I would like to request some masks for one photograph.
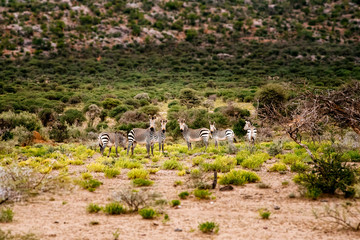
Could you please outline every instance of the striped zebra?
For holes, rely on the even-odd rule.
[[[246,125],[245,123],[244,130],[247,130],[247,137],[249,142],[254,144],[255,140],[256,140],[257,132],[256,128],[249,122],[251,121],[245,121]]]
[[[161,127],[159,131],[157,131],[153,138],[151,142],[152,142],[151,147],[151,152],[153,153],[154,144],[157,143],[159,143],[159,151],[162,151],[164,154],[164,144],[166,136],[166,128],[167,120],[160,120]]]
[[[118,157],[118,153],[117,149],[119,145],[120,146],[124,148],[125,151],[126,147],[126,136],[119,132],[115,132],[111,133],[103,132],[104,133],[100,133],[98,138],[100,149],[101,155],[103,155],[103,153],[107,145],[109,148],[108,158],[110,154],[112,146],[115,145],[116,152],[116,156]]]
[[[229,145],[233,145],[234,140],[236,143],[235,135],[233,131],[234,130],[229,129],[221,130],[217,130],[215,126],[215,122],[211,123],[209,120],[210,125],[210,129],[212,136],[215,141],[215,147],[218,147],[218,142],[221,141],[227,140],[229,144]]]
[[[209,137],[212,137],[211,134],[210,130],[206,128],[194,129],[189,128],[185,123],[185,119],[178,119],[178,121],[180,125],[180,130],[186,142],[187,142],[188,150],[191,150],[191,142],[194,142],[203,140],[203,141],[205,145],[205,151],[206,151],[208,144]]]
[[[128,141],[127,156],[129,152],[130,147],[131,149],[131,155],[133,155],[134,149],[137,143],[142,144],[146,144],[146,148],[148,155],[149,158],[150,156],[150,149],[151,145],[154,140],[156,134],[155,130],[155,126],[156,116],[150,116],[149,114],[150,127],[146,129],[139,128],[135,128],[130,131],[128,135]]]

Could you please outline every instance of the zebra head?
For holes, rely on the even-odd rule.
[[[244,131],[245,130],[249,130],[252,126],[250,122],[251,121],[245,121]]]
[[[185,124],[185,119],[178,119],[178,120],[180,127],[180,131],[183,132],[186,130],[184,129],[188,126]]]
[[[155,131],[155,127],[156,117],[154,114],[153,116],[149,115],[150,126],[150,130],[153,131]]]
[[[166,129],[167,120],[166,119],[164,120],[160,120],[161,127],[161,131],[164,133],[165,133]]]
[[[211,133],[212,133],[216,131],[215,122],[211,123],[211,121],[209,121],[210,127],[210,129]]]
[[[127,148],[127,137],[122,134],[123,133],[117,132],[116,133],[119,143],[119,145],[124,148],[125,151]]]

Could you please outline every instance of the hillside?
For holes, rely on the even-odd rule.
[[[203,46],[220,44],[227,40],[233,42],[255,40],[259,42],[279,42],[295,40],[304,40],[312,42],[347,43],[358,42],[360,33],[360,12],[358,0],[346,1],[314,0],[305,1],[279,0],[266,1],[258,0],[188,1],[125,1],[121,0],[101,1],[88,0],[80,1],[72,1],[68,0],[60,1],[20,1],[2,1],[0,10],[1,38],[0,50],[3,56],[12,57],[52,52],[61,52],[65,50],[79,51],[85,48],[94,47],[101,49],[107,49],[127,47],[133,44],[151,44],[160,45],[171,41],[180,42],[186,41]]]

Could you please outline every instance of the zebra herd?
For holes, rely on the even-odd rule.
[[[116,156],[118,156],[117,148],[120,146],[127,150],[127,156],[131,147],[131,155],[133,155],[134,149],[137,143],[146,145],[148,157],[150,157],[150,150],[153,156],[153,150],[155,143],[159,143],[159,151],[164,152],[164,144],[166,136],[166,128],[167,120],[160,119],[161,128],[156,132],[156,116],[150,116],[149,114],[150,127],[145,129],[141,128],[135,128],[130,131],[127,138],[121,132],[109,133],[100,133],[98,139],[99,141],[100,151],[102,155],[106,147],[109,147],[108,158],[110,154],[112,146],[115,146],[116,152]],[[209,142],[209,138],[213,138],[215,142],[215,146],[218,147],[219,141],[227,140],[230,145],[233,145],[234,140],[236,143],[235,135],[232,129],[218,130],[215,126],[215,122],[209,122],[210,126],[210,129],[205,128],[193,129],[189,128],[185,122],[185,119],[178,119],[180,130],[188,146],[188,150],[192,150],[191,146],[192,142],[203,141],[205,145],[205,152]],[[243,130],[247,130],[247,137],[250,143],[254,143],[256,138],[257,132],[255,127],[247,120]]]

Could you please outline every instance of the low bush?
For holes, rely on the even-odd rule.
[[[105,208],[103,210],[106,214],[113,215],[118,215],[126,213],[126,209],[121,204],[117,202],[114,202],[106,204]]]
[[[290,169],[292,172],[296,172],[300,173],[308,171],[310,167],[305,163],[301,161],[297,161],[292,164],[291,163]]]
[[[102,182],[96,179],[89,179],[85,180],[80,180],[76,181],[80,186],[87,190],[91,192],[94,192],[96,189],[97,188],[102,185]]]
[[[275,172],[273,171],[279,172],[283,172],[288,170],[286,165],[282,163],[274,163],[268,170],[271,172]]]
[[[203,222],[205,223],[200,223],[198,226],[199,230],[204,233],[218,233],[219,229],[219,225],[217,223],[213,222]]]
[[[128,178],[131,179],[141,178],[142,179],[147,179],[149,176],[149,172],[147,170],[143,169],[135,169],[137,168],[130,170],[127,174]]]
[[[156,215],[156,211],[154,209],[150,208],[144,208],[140,210],[139,209],[139,214],[145,219],[153,219]]]
[[[164,162],[162,166],[163,169],[172,170],[176,169],[178,170],[182,170],[183,166],[182,164],[175,159],[171,159],[164,161]]]
[[[181,199],[185,199],[189,196],[189,192],[185,191],[183,192],[182,192],[178,195]]]
[[[212,194],[212,193],[208,191],[210,190],[205,189],[207,190],[201,189],[198,189],[194,190],[194,196],[199,199],[209,199]]]
[[[219,183],[219,184],[223,185],[227,185],[231,184],[236,185],[243,185],[250,182],[255,182],[260,181],[260,177],[255,173],[249,171],[241,170],[233,170],[231,171],[220,178]]]
[[[136,186],[149,186],[153,185],[154,182],[150,180],[146,179],[138,178],[134,179],[133,179],[132,183]]]
[[[0,212],[0,223],[5,223],[12,222],[14,214],[11,208],[7,208],[5,209],[1,209]]]
[[[120,174],[120,170],[119,170],[115,168],[106,168],[104,171],[104,173],[105,177],[109,178],[113,178]]]
[[[334,194],[337,190],[344,193],[346,197],[350,197],[355,194],[354,187],[353,187],[356,182],[356,169],[343,163],[341,159],[343,154],[330,154],[326,155],[324,154],[314,162],[310,172],[300,173],[294,177],[294,182],[304,187],[305,189],[305,196],[307,196],[315,199],[323,193]]]
[[[90,203],[87,207],[87,212],[90,213],[99,213],[97,212],[101,211],[102,208],[96,204],[94,203]]]
[[[265,161],[269,159],[269,154],[265,153],[256,153],[246,158],[241,164],[241,166],[247,168],[252,169],[256,169],[260,167]]]
[[[97,162],[92,162],[94,163],[91,163],[86,167],[88,171],[93,172],[103,172],[106,167],[106,166],[102,164]]]
[[[263,219],[269,219],[269,218],[271,214],[271,212],[266,209],[260,209],[259,212],[260,217]]]
[[[172,200],[170,204],[172,207],[179,206],[181,202],[179,201],[181,200]]]

